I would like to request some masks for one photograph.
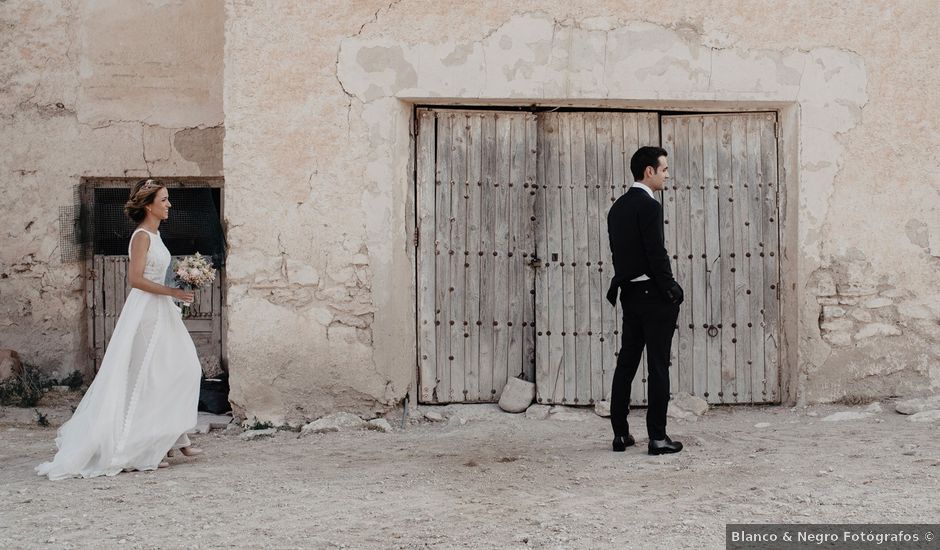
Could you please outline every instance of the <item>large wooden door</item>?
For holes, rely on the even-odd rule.
[[[673,258],[676,277],[686,292],[672,349],[671,391],[682,391],[703,397],[710,403],[755,403],[779,401],[778,342],[779,318],[779,223],[777,173],[776,120],[774,113],[745,114],[662,116],[663,147],[668,151],[671,179],[663,193],[666,245]]]
[[[124,305],[127,296],[131,289],[127,282],[128,256],[95,255],[93,260],[92,291],[89,295],[90,301],[90,313],[93,320],[91,328],[94,355],[95,373],[99,369],[107,346]],[[222,282],[223,274],[219,273],[212,285],[196,291],[190,316],[184,322],[196,346],[204,374],[214,376],[222,372]]]
[[[671,387],[719,403],[778,402],[779,256],[776,124],[774,113],[664,116],[651,112],[563,112],[541,113],[419,109],[417,115],[418,334],[420,402],[429,403],[496,401],[510,375],[536,381],[538,403],[584,405],[608,399],[620,343],[621,308],[608,305],[604,295],[612,273],[606,223],[608,207],[632,185],[629,160],[639,146],[661,144],[669,153],[672,179],[659,197],[664,207],[666,243],[677,279],[686,292],[672,348]],[[647,370],[645,353],[632,388],[631,403],[645,406]]]
[[[534,361],[534,292],[532,211],[535,198],[535,118],[533,114],[515,112],[421,109],[417,110],[416,185],[418,244],[417,252],[419,401],[423,403],[481,402],[497,401],[509,377],[521,376],[533,381]]]
[[[538,403],[586,405],[608,398],[620,343],[621,308],[610,306],[605,297],[612,271],[606,221],[609,206],[633,184],[629,165],[631,156],[638,147],[659,144],[659,122],[657,113],[597,112],[540,113],[538,120],[538,195],[536,205],[536,249],[543,263],[536,275],[536,375]],[[645,353],[632,390],[631,401],[635,404],[646,404],[646,365]]]

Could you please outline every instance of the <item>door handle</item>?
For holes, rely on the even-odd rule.
[[[529,267],[535,268],[539,268],[543,266],[541,259],[539,258],[534,254],[530,257],[530,258],[528,262]]]

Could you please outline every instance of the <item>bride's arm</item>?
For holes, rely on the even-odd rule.
[[[132,288],[155,294],[170,296],[182,302],[192,302],[194,298],[194,293],[177,288],[169,287],[150,281],[143,276],[150,243],[150,235],[142,231],[132,237],[130,259],[128,273],[128,280]]]

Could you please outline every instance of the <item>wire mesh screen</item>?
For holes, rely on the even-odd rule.
[[[59,207],[59,243],[60,255],[62,263],[84,260],[88,251],[92,233],[90,208],[81,204]]]
[[[62,263],[84,260],[90,250],[93,236],[92,225],[92,217],[90,205],[83,203],[81,190],[80,186],[73,186],[73,194],[72,205],[60,207],[58,219],[59,223],[59,250]]]
[[[171,206],[169,218],[160,225],[161,238],[172,255],[189,255],[197,252],[212,258],[216,267],[224,266],[225,252],[225,241],[219,214],[220,210],[221,190],[217,188],[201,187],[173,187],[168,189]],[[124,215],[123,208],[129,193],[129,188],[98,187],[94,191],[94,253],[104,255],[126,255],[130,237],[136,225]]]

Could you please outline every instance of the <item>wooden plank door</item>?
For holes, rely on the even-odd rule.
[[[674,258],[676,277],[686,292],[672,349],[672,392],[682,391],[703,397],[710,403],[753,403],[779,402],[778,342],[779,326],[779,251],[776,122],[774,113],[743,114],[662,116],[663,147],[669,152],[671,181],[663,193],[667,248]]]
[[[95,373],[99,369],[107,346],[131,288],[127,280],[129,256],[94,255],[94,273],[91,309],[95,362]],[[221,360],[222,356],[222,284],[223,274],[219,273],[211,286],[196,290],[191,315],[184,322],[194,342],[205,375],[212,377],[222,372]]]
[[[530,113],[435,109],[418,109],[417,114],[416,159],[417,249],[419,401],[423,403],[496,402],[510,376],[534,380],[534,272],[530,264],[534,248],[532,227],[535,196],[535,117]]]
[[[660,144],[657,113],[593,112],[541,113],[538,118],[538,191],[535,210],[536,251],[543,265],[536,271],[536,378],[538,403],[588,405],[608,398],[620,344],[621,309],[607,304],[605,295],[612,273],[606,218],[610,205],[632,185],[633,180],[629,167],[630,158],[639,146]],[[646,363],[644,354],[632,390],[631,401],[636,404],[646,404]]]

